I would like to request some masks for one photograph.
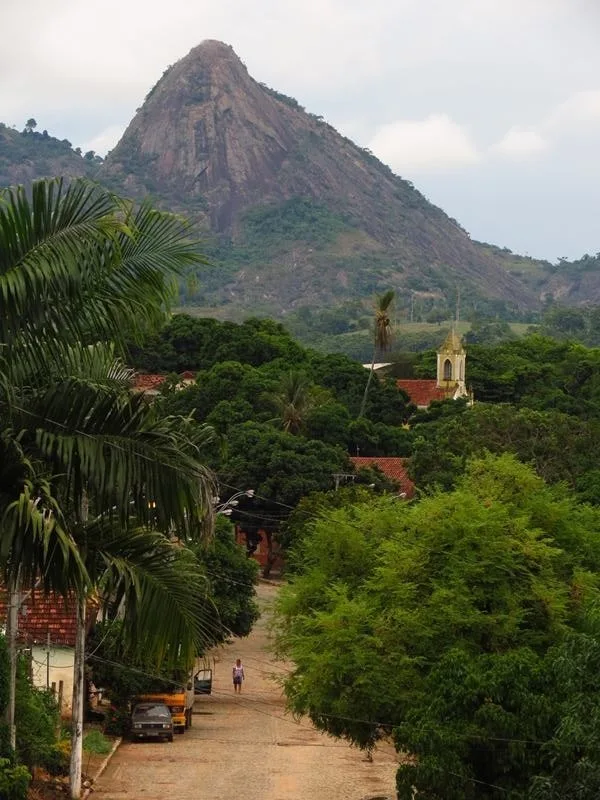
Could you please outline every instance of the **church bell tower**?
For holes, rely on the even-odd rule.
[[[453,327],[437,353],[437,386],[445,391],[446,397],[455,399],[468,395],[465,383],[466,352],[460,337]]]

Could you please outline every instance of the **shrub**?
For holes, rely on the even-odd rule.
[[[16,698],[17,742],[16,748],[19,761],[31,768],[38,766],[52,770],[57,769],[57,761],[58,757],[56,752],[57,738],[60,722],[58,708],[52,692],[36,690],[31,684],[27,674],[25,663],[21,661],[18,672]]]
[[[105,735],[121,736],[126,735],[130,729],[130,713],[127,707],[121,707],[111,706],[106,716],[104,731]]]
[[[64,775],[68,774],[69,770],[71,751],[71,738],[63,735],[47,752],[43,765],[48,772],[52,775]]]
[[[22,766],[13,766],[9,759],[2,758],[0,761],[0,797],[3,800],[27,800],[28,789],[30,781],[30,774],[26,767]]]

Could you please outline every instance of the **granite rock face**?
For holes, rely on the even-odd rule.
[[[430,203],[408,182],[397,176],[371,154],[345,138],[319,117],[308,113],[293,100],[255,81],[230,46],[216,41],[205,41],[167,70],[150,93],[105,163],[105,170],[132,195],[154,194],[170,207],[201,219],[210,230],[238,242],[244,241],[244,218],[249,210],[303,198],[325,207],[342,222],[336,236],[326,247],[328,258],[311,254],[310,244],[299,239],[277,256],[280,271],[273,262],[270,278],[280,279],[279,303],[287,303],[294,292],[285,277],[285,265],[293,260],[296,269],[312,274],[316,259],[326,271],[331,263],[330,284],[344,294],[352,294],[352,271],[371,252],[379,264],[377,275],[363,282],[368,286],[403,286],[411,276],[428,274],[426,290],[436,291],[436,273],[444,276],[441,284],[464,282],[483,294],[524,308],[536,304],[534,296],[489,250],[479,247],[456,222]],[[268,271],[271,253],[262,260]],[[248,278],[247,274],[234,278],[233,284]]]
[[[205,308],[227,305],[231,319],[257,311],[277,316],[302,305],[321,307],[346,301],[369,302],[373,294],[393,288],[405,304],[410,296],[452,305],[459,290],[465,304],[472,300],[515,310],[537,309],[548,292],[567,305],[600,295],[600,275],[590,274],[583,298],[578,274],[572,279],[533,259],[521,258],[499,248],[474,242],[460,225],[370,153],[343,136],[321,118],[304,110],[296,101],[256,81],[229,45],[208,39],[167,70],[149,93],[117,145],[102,163],[77,156],[68,143],[0,128],[0,177],[5,183],[26,182],[43,175],[87,175],[121,193],[139,199],[150,196],[161,207],[182,213],[199,223],[214,267],[194,276],[199,289],[190,301]]]

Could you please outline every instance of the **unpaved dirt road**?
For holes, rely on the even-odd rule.
[[[315,731],[307,719],[296,723],[285,711],[281,690],[272,677],[285,669],[269,655],[267,634],[268,608],[277,588],[262,582],[258,591],[263,614],[249,638],[218,650],[213,679],[213,694],[196,700],[192,728],[172,743],[123,743],[96,785],[92,796],[102,800],[162,800],[167,797],[183,800],[345,800],[361,800],[366,797],[394,797],[397,758],[392,747],[384,745],[375,751],[373,763],[366,762],[359,751]],[[246,678],[241,696],[232,694],[231,666],[238,655],[244,663]]]

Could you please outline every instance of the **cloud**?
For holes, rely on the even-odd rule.
[[[600,90],[587,90],[575,92],[565,101],[559,104],[549,116],[545,125],[550,129],[561,131],[569,131],[585,129],[591,126],[595,127],[600,126]]]
[[[432,114],[422,120],[398,120],[381,126],[370,141],[369,148],[382,160],[400,174],[413,174],[421,172],[442,172],[474,164],[479,161],[481,155],[465,130],[445,114]]]
[[[525,159],[539,155],[549,149],[549,143],[541,134],[534,130],[529,130],[513,127],[504,136],[500,141],[491,148],[491,153],[497,153],[507,158],[520,159]]]
[[[111,125],[81,146],[82,151],[85,152],[92,150],[99,155],[104,156],[115,146],[121,137],[125,129],[126,125]]]
[[[20,127],[32,116],[52,134],[103,154],[115,144],[124,121],[129,120],[166,67],[205,39],[219,39],[231,44],[255,78],[294,98],[310,111],[321,115],[415,182],[479,238],[522,247],[512,230],[522,230],[527,251],[561,254],[598,249],[598,231],[594,214],[600,203],[600,165],[597,155],[600,110],[600,49],[597,44],[600,16],[599,0],[395,0],[263,0],[253,4],[243,0],[170,0],[167,15],[160,0],[106,0],[101,4],[77,0],[0,0],[0,110],[0,121]],[[498,214],[497,185],[506,179],[509,197],[515,182],[530,193],[530,213],[508,202]],[[546,202],[550,195],[570,198],[567,210]],[[526,159],[533,159],[537,168],[524,175]],[[544,158],[543,139],[553,158]],[[535,208],[547,209],[534,220]]]

